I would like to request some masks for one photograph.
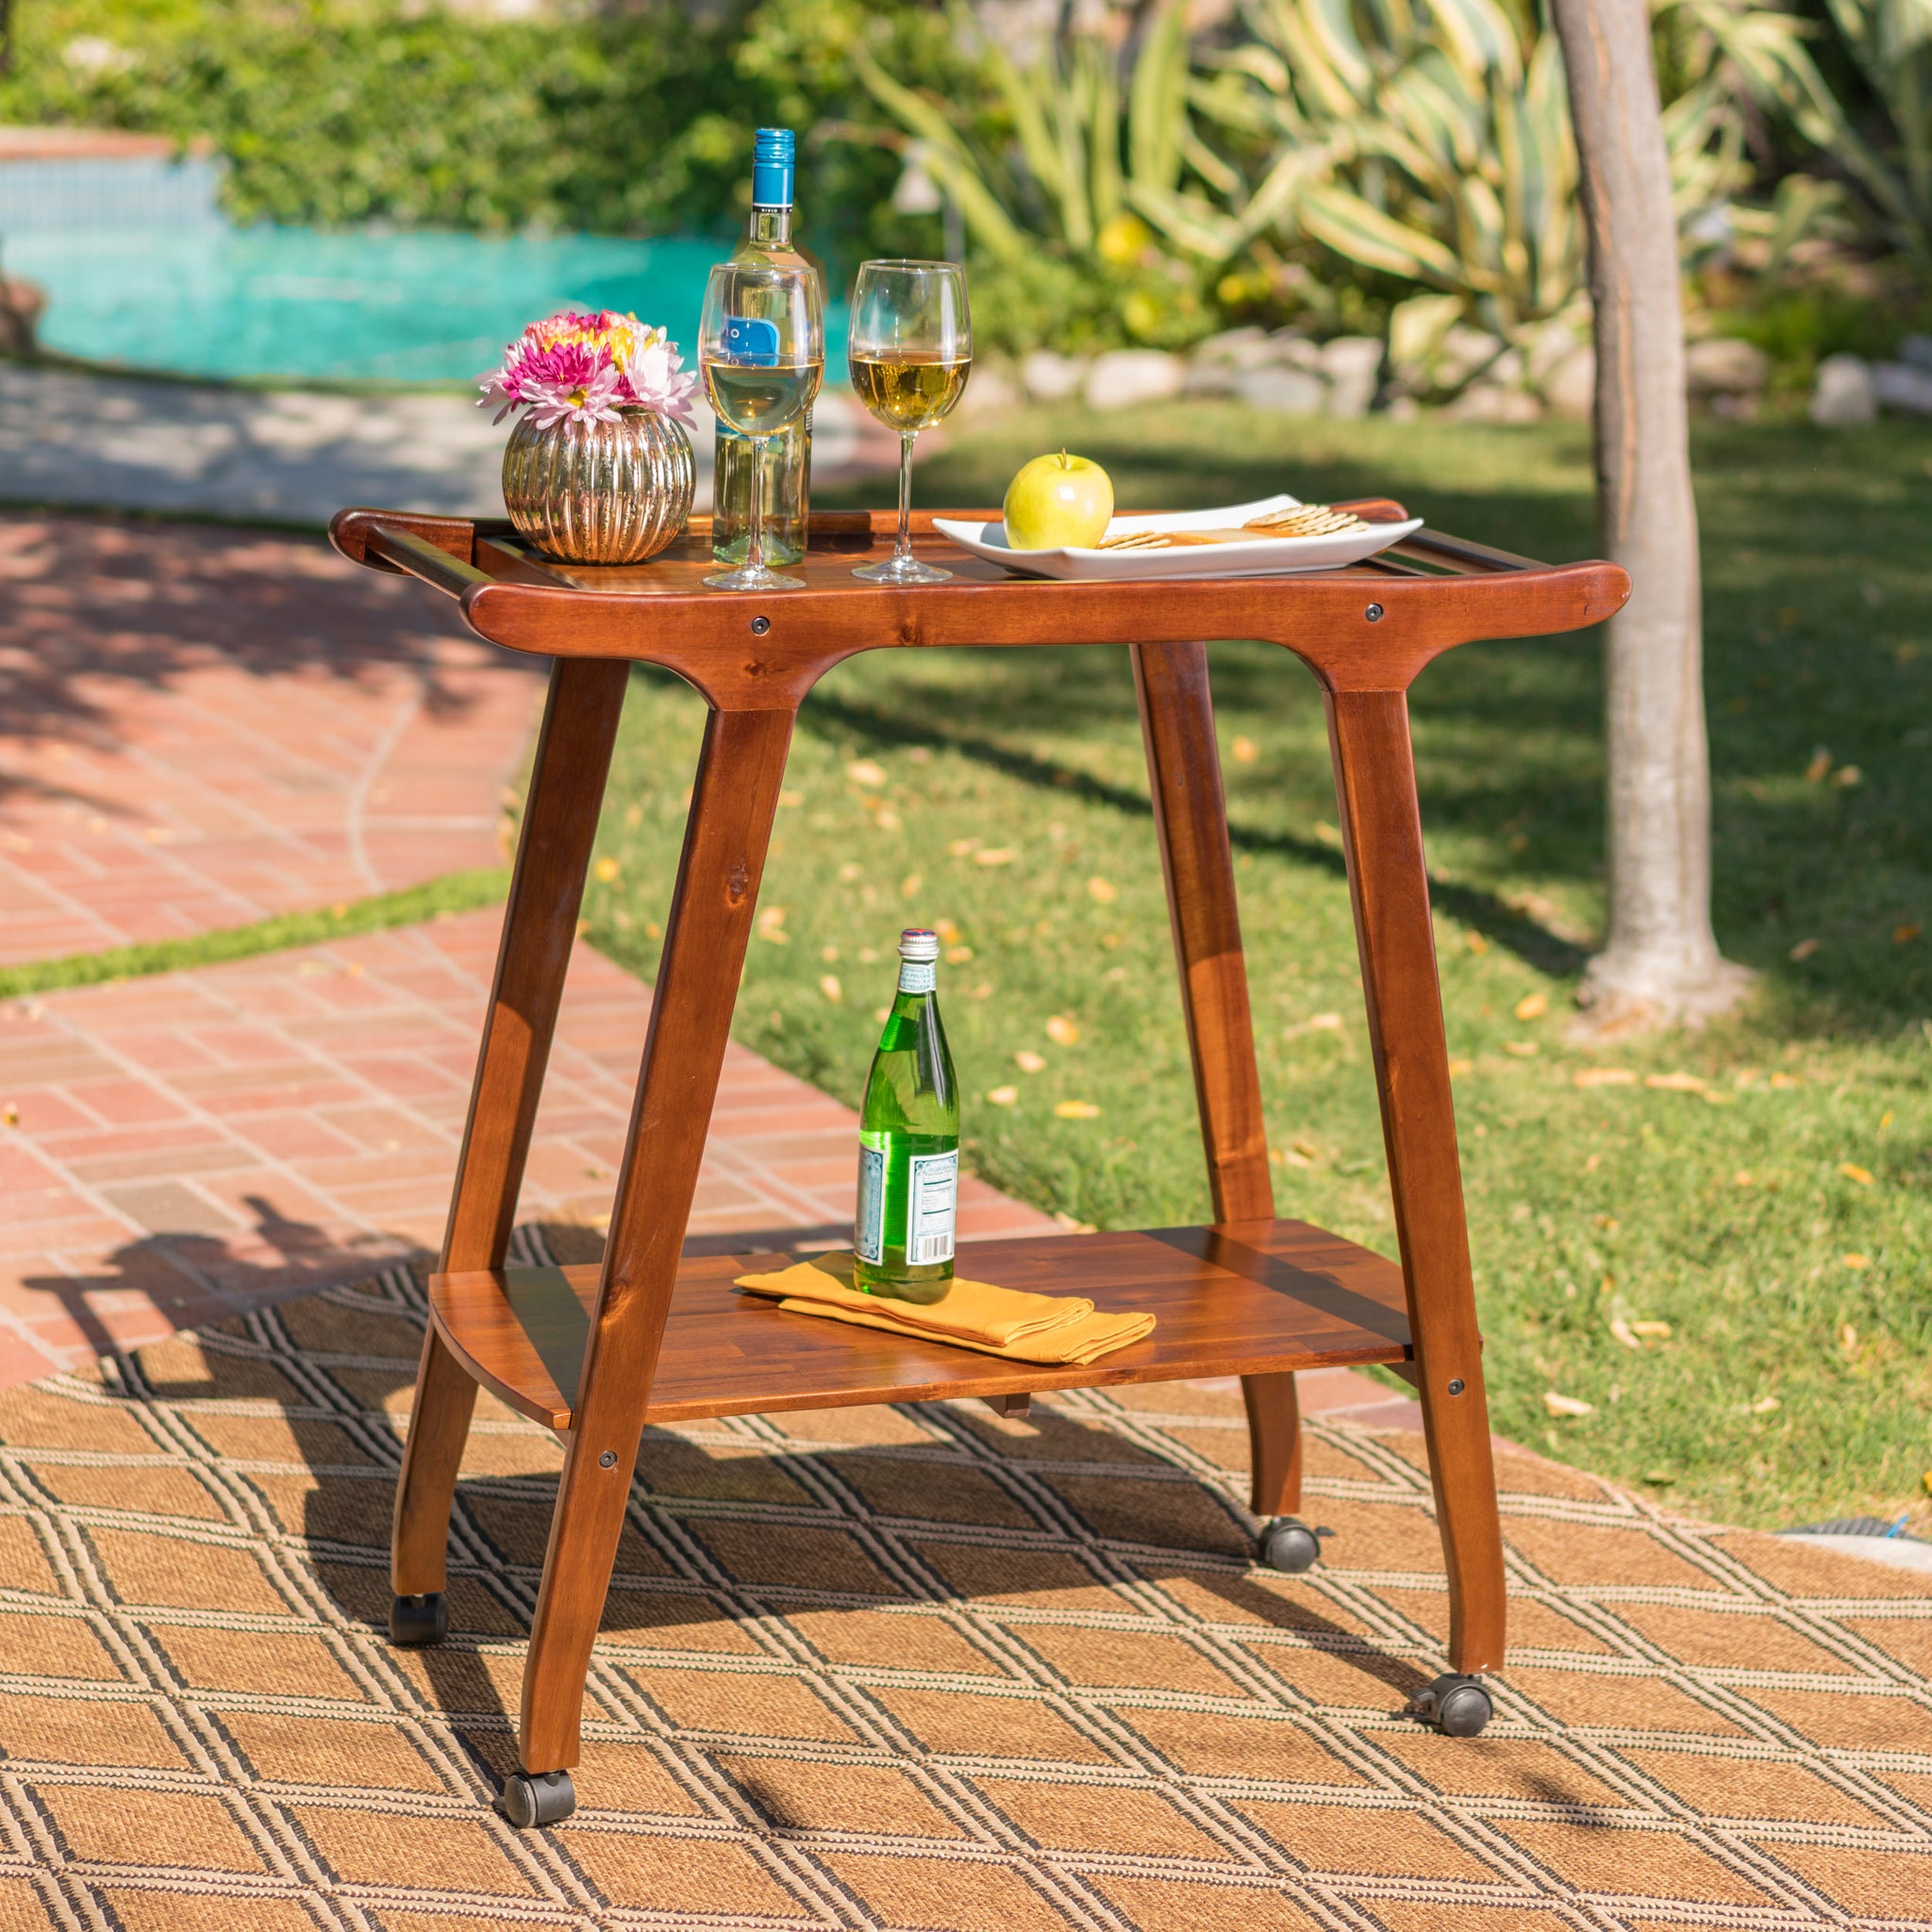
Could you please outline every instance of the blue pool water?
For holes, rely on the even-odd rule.
[[[670,328],[691,365],[706,273],[727,250],[705,239],[493,238],[456,233],[326,232],[268,226],[238,230],[217,221],[170,227],[86,226],[8,235],[6,270],[39,283],[51,298],[40,331],[48,349],[89,359],[192,375],[425,383],[465,381],[491,366],[524,325],[564,306],[625,310]],[[843,362],[843,307],[827,317],[830,367]]]

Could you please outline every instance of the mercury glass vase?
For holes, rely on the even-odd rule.
[[[516,423],[504,455],[503,491],[508,515],[517,531],[548,556],[562,561],[605,565],[639,563],[665,549],[684,527],[694,496],[694,465],[691,445],[680,423],[655,410],[624,409],[616,422],[563,420],[541,428],[525,414]]]

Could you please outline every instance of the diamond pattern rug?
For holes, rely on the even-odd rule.
[[[1419,1440],[1316,1423],[1309,1516],[1336,1530],[1318,1571],[1291,1579],[1249,1565],[1239,1395],[1187,1384],[1054,1396],[1024,1422],[950,1404],[740,1419],[648,1435],[589,1696],[577,1817],[549,1833],[516,1834],[490,1807],[510,1753],[522,1642],[543,1546],[557,1443],[484,1397],[456,1514],[450,1643],[404,1653],[384,1641],[388,1508],[425,1307],[419,1280],[402,1266],[357,1287],[316,1295],[0,1398],[0,1932],[48,1925],[125,1932],[455,1932],[480,1927],[935,1928],[935,1932],[1595,1932],[1932,1924],[1932,1578],[1667,1516],[1654,1504],[1524,1454],[1502,1457],[1515,1638],[1492,1727],[1478,1740],[1441,1740],[1402,1714],[1407,1696],[1441,1668],[1447,1609]]]

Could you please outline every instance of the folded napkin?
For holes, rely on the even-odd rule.
[[[853,1286],[851,1253],[836,1251],[795,1263],[780,1272],[738,1276],[737,1287],[779,1300],[782,1308],[967,1348],[1010,1359],[1054,1365],[1086,1363],[1145,1337],[1155,1327],[1152,1314],[1100,1314],[1086,1297],[1051,1297],[957,1276],[943,1301],[927,1305],[867,1293]]]

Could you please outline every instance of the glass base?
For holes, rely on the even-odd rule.
[[[708,586],[731,591],[766,591],[806,587],[805,579],[781,574],[761,566],[755,568],[748,565],[730,572],[707,575],[702,581]]]
[[[933,584],[952,580],[954,573],[928,564],[911,557],[902,558],[895,557],[879,563],[855,568],[852,573],[855,577],[870,582],[892,585]]]

